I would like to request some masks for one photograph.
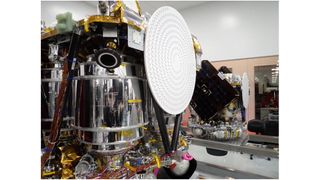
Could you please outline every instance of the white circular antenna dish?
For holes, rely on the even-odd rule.
[[[186,23],[181,14],[173,8],[168,6],[164,6],[155,11],[148,22],[148,26],[146,30],[144,60],[148,83],[152,94],[159,106],[166,112],[170,114],[178,114],[183,112],[190,103],[194,90],[196,78],[196,64],[194,48],[193,47],[192,36]]]
[[[249,100],[249,80],[247,74],[248,73],[243,73],[242,80],[241,88],[242,92],[242,98],[243,104],[246,109],[248,108]]]

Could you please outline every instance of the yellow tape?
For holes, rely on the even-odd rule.
[[[238,129],[236,132],[236,138],[239,137],[240,131]]]
[[[85,32],[89,32],[89,24],[87,19],[85,19],[84,22],[84,30]]]
[[[124,137],[130,137],[134,134],[133,130],[124,130],[126,131],[121,131],[121,135]]]
[[[56,173],[55,171],[50,171],[52,172],[44,172],[43,175],[44,176],[52,175]]]
[[[141,103],[143,101],[140,99],[132,99],[128,100],[128,103]]]

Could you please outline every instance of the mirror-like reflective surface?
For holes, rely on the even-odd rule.
[[[85,64],[80,64],[74,82],[74,91],[75,100],[73,104],[75,108],[75,117],[76,119],[74,127],[81,142],[91,145],[93,150],[101,151],[107,153],[129,148],[127,144],[135,141],[143,137],[143,131],[142,126],[146,125],[147,111],[146,106],[146,81],[144,78],[143,67],[138,65],[130,64],[126,63],[115,69],[113,74],[101,67],[94,62],[89,62]]]
[[[53,119],[55,108],[55,102],[59,92],[60,85],[62,78],[62,69],[57,63],[57,67],[53,68],[42,68],[41,71],[41,120],[42,132],[44,136],[45,140],[46,139],[50,132],[51,126]],[[73,115],[72,102],[71,97],[69,97],[65,108],[64,113],[61,131],[63,136],[63,133],[64,135],[71,134],[72,129],[71,128],[71,124],[74,118],[73,119],[72,113]]]

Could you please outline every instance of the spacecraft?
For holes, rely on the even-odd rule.
[[[192,35],[185,21],[180,13],[172,7],[167,6],[159,8],[152,15],[142,14],[138,1],[99,1],[97,5],[98,15],[93,15],[79,21],[73,21],[71,12],[57,15],[57,23],[55,27],[46,27],[42,21],[41,30],[41,134],[42,145],[41,154],[41,178],[47,178],[66,179],[70,178],[81,179],[117,179],[190,178],[196,169],[197,161],[187,152],[191,140],[180,126],[184,110],[190,105],[203,120],[208,123],[237,96],[235,90],[220,76],[219,72],[206,61],[200,63],[202,52],[201,46],[196,37]],[[193,125],[194,135],[203,136],[204,125],[198,122]],[[233,134],[240,133],[237,125]],[[213,86],[207,83],[213,79],[215,80]]]
[[[130,178],[190,178],[196,168],[196,161],[188,152],[189,138],[185,136],[180,127],[183,112],[189,104],[193,94],[196,78],[196,61],[200,56],[199,45],[190,32],[186,23],[178,11],[171,7],[161,7],[150,16],[141,13],[138,1],[100,1],[97,5],[98,15],[93,15],[79,21],[73,21],[71,12],[57,15],[57,23],[55,27],[46,27],[42,21],[41,50],[41,137],[42,143],[41,170],[41,178],[74,178],[78,179],[97,178],[107,179]]]

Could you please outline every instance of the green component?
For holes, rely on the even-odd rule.
[[[60,33],[64,33],[68,32],[73,31],[74,25],[75,27],[75,22],[72,18],[72,13],[68,12],[65,13],[56,15],[56,17],[57,23],[56,28],[59,34]]]

